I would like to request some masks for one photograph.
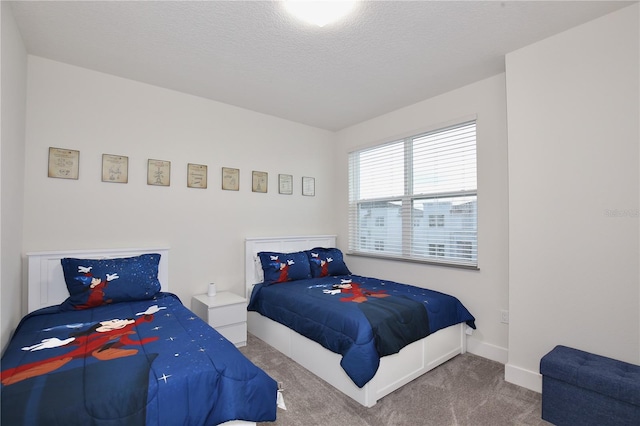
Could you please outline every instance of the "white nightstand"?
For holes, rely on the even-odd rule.
[[[195,314],[217,330],[222,335],[238,347],[246,346],[247,340],[247,300],[235,293],[224,291],[216,293],[216,296],[210,297],[206,294],[201,294],[193,296],[191,304],[191,309]]]

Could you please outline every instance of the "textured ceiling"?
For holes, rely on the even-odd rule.
[[[338,130],[504,71],[504,54],[628,5],[633,2],[597,1],[367,1],[358,3],[355,13],[340,22],[320,28],[297,21],[287,15],[281,2],[261,1],[44,1],[12,2],[13,11],[28,53],[79,66],[203,97],[255,111],[330,130]]]

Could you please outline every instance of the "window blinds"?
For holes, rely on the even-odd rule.
[[[476,120],[349,153],[349,249],[350,253],[465,266],[477,267],[477,207]]]

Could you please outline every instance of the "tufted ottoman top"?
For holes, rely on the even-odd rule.
[[[541,359],[540,366],[540,374],[546,376],[620,400],[640,406],[640,366],[559,345]]]

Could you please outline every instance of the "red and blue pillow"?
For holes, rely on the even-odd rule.
[[[258,255],[260,259],[264,278],[264,284],[267,285],[311,278],[310,266],[307,255],[303,252],[282,253],[278,252],[260,252]]]
[[[319,247],[305,251],[309,260],[312,277],[317,278],[326,276],[347,275],[351,274],[343,259],[343,253],[337,248],[326,248]]]
[[[161,289],[161,285],[158,279],[158,267],[161,255],[156,253],[126,258],[98,259],[62,258],[61,262],[67,288],[70,295],[61,306],[61,310],[75,310],[86,309],[108,304],[129,301],[152,299]]]

